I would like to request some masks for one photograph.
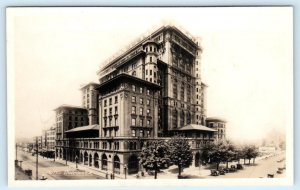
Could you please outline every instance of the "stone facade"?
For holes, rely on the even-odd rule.
[[[65,127],[70,111],[77,108],[60,107],[56,109],[57,117],[57,137],[56,154],[57,158],[66,159],[70,161],[74,161],[97,168],[104,172],[111,172],[117,175],[136,174],[140,169],[138,162],[138,155],[146,141],[157,139],[162,139],[166,140],[172,136],[178,134],[184,135],[188,138],[195,157],[194,162],[195,166],[199,166],[201,146],[216,140],[216,130],[205,127],[183,128],[190,124],[206,126],[206,85],[202,82],[200,70],[201,56],[202,49],[197,41],[190,38],[174,26],[163,26],[130,48],[126,52],[105,64],[98,72],[99,84],[91,83],[81,88],[82,92],[82,103],[83,109],[79,109],[82,119],[88,116],[89,124],[99,124],[99,136],[95,138],[95,132],[88,127],[83,127],[85,138],[79,138],[78,134],[67,130],[80,126]],[[68,136],[64,135],[68,131]],[[90,133],[90,138],[87,138]]]

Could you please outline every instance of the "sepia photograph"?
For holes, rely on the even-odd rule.
[[[221,185],[293,185],[293,7],[280,7],[10,7],[6,9],[7,56],[8,158],[8,184],[14,186],[63,186],[76,184],[92,186],[137,186],[186,184],[194,186]]]

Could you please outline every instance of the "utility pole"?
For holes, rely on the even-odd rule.
[[[36,137],[36,180],[38,180],[38,137]]]

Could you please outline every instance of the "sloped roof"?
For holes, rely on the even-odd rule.
[[[68,132],[66,133],[71,132],[77,132],[91,130],[99,130],[100,128],[100,126],[96,124],[97,125],[91,125],[79,127],[74,128],[65,132]]]
[[[189,124],[179,129],[180,130],[196,130],[205,131],[209,131],[213,132],[217,131],[217,130],[201,125],[193,124]]]

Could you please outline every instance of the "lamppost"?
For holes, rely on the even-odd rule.
[[[124,168],[125,178],[126,180],[127,168],[127,164],[124,164]]]
[[[75,158],[76,166],[76,170],[78,167],[78,156],[76,154]]]

